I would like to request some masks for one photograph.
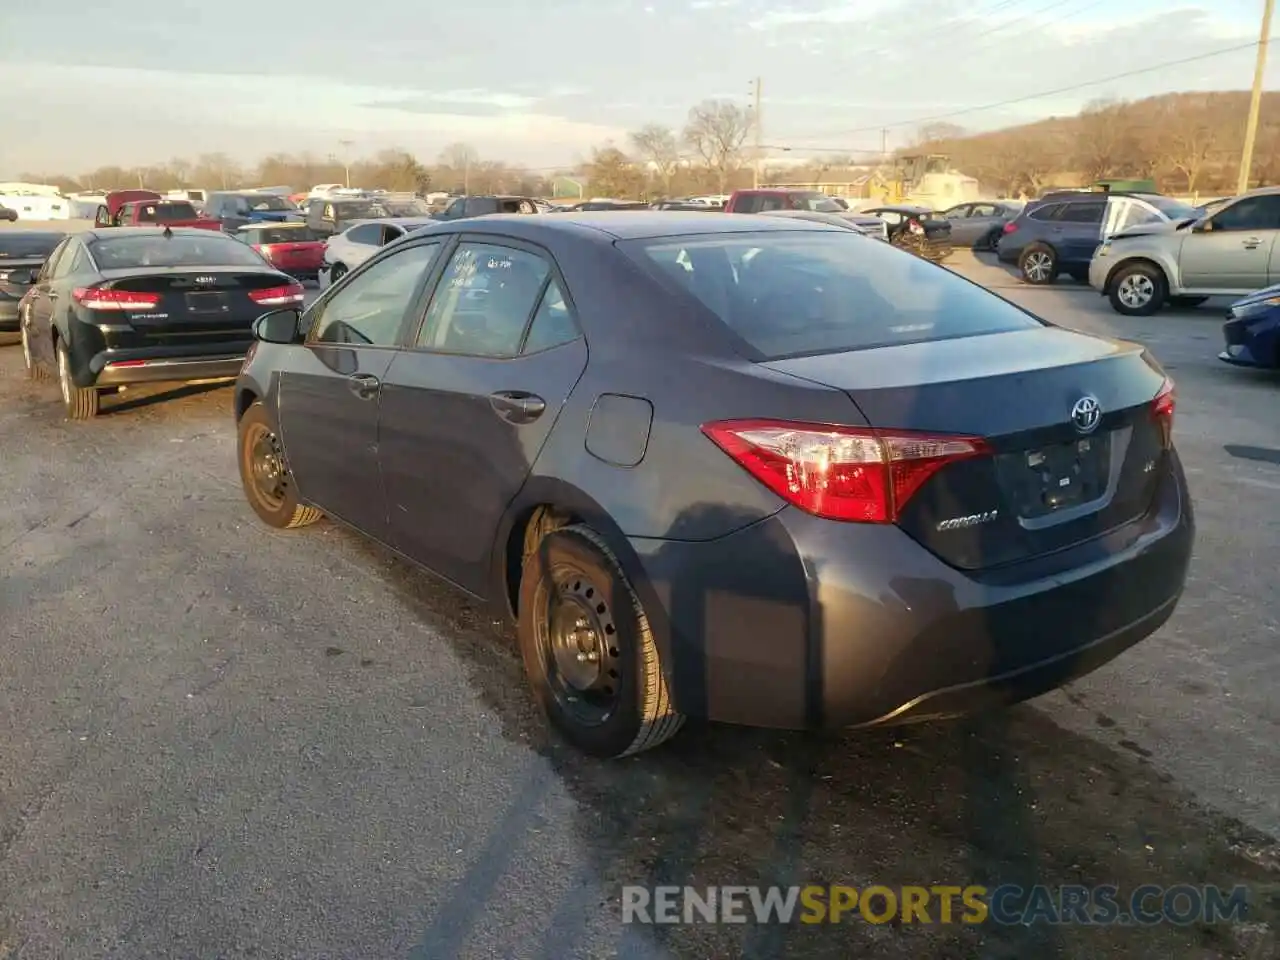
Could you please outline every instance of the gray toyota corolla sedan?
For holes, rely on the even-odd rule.
[[[1195,537],[1191,501],[1172,438],[1173,385],[1141,346],[1059,329],[947,270],[848,230],[780,218],[618,211],[541,217],[494,217],[433,226],[381,251],[300,314],[286,309],[264,315],[235,392],[240,468],[249,504],[268,525],[295,528],[328,514],[513,615],[531,687],[556,727],[579,748],[604,757],[635,753],[669,738],[688,716],[780,728],[846,727],[937,719],[1037,695],[1094,669],[1156,630],[1175,610]]]

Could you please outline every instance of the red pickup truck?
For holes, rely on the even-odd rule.
[[[99,206],[95,220],[95,227],[134,226],[161,226],[221,230],[221,221],[202,217],[189,201],[165,199],[149,191],[131,190],[111,193],[106,196],[106,204]]]

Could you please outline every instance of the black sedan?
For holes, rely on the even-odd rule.
[[[0,233],[0,333],[12,334],[19,332],[19,304],[28,291],[35,276],[51,253],[64,238],[65,233],[49,231],[6,230]]]
[[[789,219],[653,212],[472,219],[401,240],[353,271],[305,312],[274,310],[257,321],[257,345],[235,388],[239,467],[249,506],[271,527],[297,527],[329,514],[512,615],[532,690],[556,726],[579,748],[604,757],[635,753],[669,738],[688,716],[783,728],[842,727],[933,719],[1036,695],[1096,668],[1159,628],[1182,593],[1194,537],[1191,498],[1172,440],[1173,385],[1142,347],[1057,328],[949,271],[849,230]]]
[[[254,250],[229,236],[205,230],[114,228],[66,236],[34,279],[19,308],[22,343],[29,375],[37,379],[56,372],[68,418],[81,420],[97,416],[102,392],[134,384],[162,382],[203,382],[235,379],[252,340],[251,323],[266,308],[302,304],[305,291],[293,279],[269,266]]]
[[[938,214],[925,207],[909,205],[875,207],[862,212],[864,216],[875,216],[887,223],[887,238],[891,245],[899,247],[934,262],[942,262],[952,253],[951,224]]]

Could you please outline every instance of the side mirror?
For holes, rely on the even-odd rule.
[[[94,222],[96,227],[107,227],[111,226],[111,217],[107,207],[101,204],[97,209]]]
[[[7,276],[7,282],[14,285],[30,285],[34,283],[35,279],[35,272],[29,269],[22,268],[10,271]]]
[[[258,317],[253,326],[253,334],[257,340],[268,343],[286,345],[300,344],[303,339],[301,324],[301,312],[292,308],[283,308],[266,313]]]
[[[1196,233],[1208,232],[1212,232],[1213,228],[1213,221],[1209,218],[1204,218],[1194,224],[1191,230]]]

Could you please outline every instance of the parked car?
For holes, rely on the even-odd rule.
[[[863,211],[863,216],[874,216],[887,223],[887,238],[889,243],[933,262],[941,262],[953,253],[950,223],[935,212],[926,207],[913,205],[896,205],[873,208]]]
[[[1234,365],[1272,369],[1280,369],[1280,283],[1258,291],[1232,304],[1223,328],[1225,348],[1219,355],[1219,359]]]
[[[663,200],[650,203],[650,209],[678,212],[724,212],[719,208],[707,203],[695,203],[690,201],[670,200]]]
[[[759,188],[735,191],[724,206],[724,212],[740,214],[765,213],[776,211],[800,211],[842,217],[853,223],[862,232],[888,236],[889,230],[884,220],[867,211],[860,213],[850,212],[847,203],[819,191],[783,188]]]
[[[297,279],[318,280],[324,257],[325,241],[319,237],[304,223],[257,223],[241,227],[235,234],[238,238],[251,246],[271,265]]]
[[[286,197],[270,193],[250,191],[223,191],[208,194],[204,204],[205,215],[218,220],[225,231],[235,233],[241,226],[258,222],[302,222],[305,218],[301,211]]]
[[[831,213],[808,210],[770,210],[762,212],[758,215],[796,219],[826,224],[844,229],[853,230],[880,240],[888,240],[888,223],[879,217]]]
[[[18,230],[0,231],[0,333],[12,334],[19,332],[19,304],[30,288],[35,276],[53,251],[65,236],[63,232]]]
[[[201,216],[192,203],[185,201],[162,199],[145,199],[122,202],[113,211],[108,205],[99,205],[94,225],[99,229],[118,227],[150,227],[166,225],[172,228],[183,227],[210,230],[221,230],[221,224],[218,220]]]
[[[1261,188],[1230,199],[1207,217],[1190,216],[1170,222],[1153,223],[1130,229],[1101,244],[1090,268],[1090,284],[1109,299],[1114,309],[1121,314],[1143,316],[1156,313],[1168,302],[1193,306],[1214,295],[1244,296],[1280,281],[1280,264],[1273,262],[1280,230],[1280,187]]]
[[[305,215],[305,223],[316,234],[327,238],[343,232],[351,226],[365,220],[390,218],[390,211],[375,199],[329,197],[308,199]]]
[[[438,221],[429,217],[388,218],[356,223],[341,233],[330,237],[323,245],[318,277],[322,289],[338,281],[349,271],[360,265],[379,249],[415,230],[434,225]]]
[[[332,515],[513,616],[530,686],[553,722],[578,748],[604,757],[637,753],[672,736],[687,716],[781,728],[846,727],[937,718],[1037,695],[1096,668],[1159,628],[1182,593],[1195,533],[1191,501],[1172,438],[1173,386],[1143,347],[1057,328],[953,273],[843,229],[798,220],[635,212],[474,219],[423,231],[382,249],[305,311],[275,310],[256,321],[258,342],[235,387],[239,468],[248,504],[266,524],[285,529]],[[465,296],[483,279],[487,296]]]
[[[1088,282],[1093,255],[1106,237],[1136,226],[1175,222],[1195,215],[1192,207],[1175,199],[1155,194],[1085,191],[1071,191],[1050,195],[1027,205],[1020,214],[1007,224],[997,246],[999,261],[1017,264],[1022,279],[1027,283],[1041,285],[1053,283],[1060,274],[1066,273],[1081,282]]]
[[[977,250],[992,251],[996,250],[1005,225],[1017,217],[1025,204],[1015,201],[1002,200],[991,202],[984,201],[963,203],[940,212],[940,216],[951,224],[950,239],[955,246],[967,246]]]
[[[258,254],[225,233],[190,229],[125,228],[87,231],[65,237],[40,270],[20,307],[20,330],[28,374],[36,379],[55,374],[68,418],[79,420],[97,416],[103,391],[140,383],[224,380],[236,377],[252,341],[251,324],[264,309],[302,303],[304,289],[291,278],[267,265]]]
[[[16,222],[18,219],[18,212],[0,203],[0,221]]]
[[[436,215],[437,220],[451,221],[495,214],[535,214],[543,211],[535,199],[528,197],[501,195],[467,196],[453,199],[443,211]]]

